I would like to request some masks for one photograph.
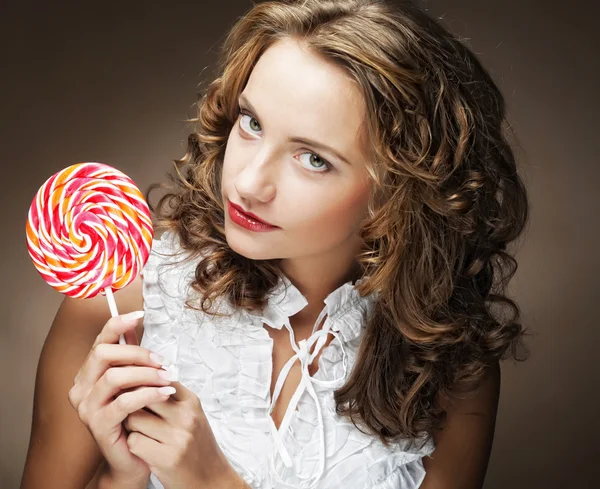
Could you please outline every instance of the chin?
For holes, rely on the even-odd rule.
[[[238,237],[231,237],[226,232],[226,241],[229,246],[234,252],[251,260],[270,260],[274,259],[272,248],[257,240],[255,241],[250,238],[246,239]]]

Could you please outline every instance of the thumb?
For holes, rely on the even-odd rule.
[[[94,346],[101,343],[107,343],[111,344],[119,343],[119,338],[121,334],[127,334],[127,332],[131,332],[135,335],[134,329],[138,325],[139,321],[144,315],[144,311],[136,311],[113,317],[109,319],[94,343]]]

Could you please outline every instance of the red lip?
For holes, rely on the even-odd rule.
[[[246,211],[240,206],[230,201],[229,200],[230,205],[236,209],[240,212],[258,222],[269,226],[276,227],[278,227],[268,222],[263,220],[254,214]]]

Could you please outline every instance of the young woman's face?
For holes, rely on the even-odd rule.
[[[360,249],[357,233],[366,214],[371,185],[366,169],[367,156],[361,140],[361,129],[364,119],[364,104],[359,91],[342,69],[307,52],[293,39],[285,39],[271,46],[258,61],[241,96],[240,113],[227,141],[222,176],[222,196],[225,209],[225,228],[227,242],[234,251],[251,259],[289,259],[327,255],[334,257],[341,252]],[[249,230],[233,221],[228,211],[229,201],[279,228],[266,232]]]

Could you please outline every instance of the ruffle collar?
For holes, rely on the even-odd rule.
[[[364,314],[370,315],[377,299],[378,295],[377,291],[363,297],[359,293],[357,287],[368,278],[364,276],[354,284],[350,281],[343,284],[329,294],[324,300],[324,307],[329,320],[333,322],[332,330],[340,333],[344,341],[349,341],[359,335],[361,330],[364,326]],[[295,315],[308,305],[308,301],[296,286],[290,281],[288,277],[282,274],[277,284],[267,295],[268,302],[262,313],[257,315],[275,329],[281,329],[291,316]],[[358,312],[357,316],[352,312]],[[347,315],[346,319],[341,317]]]

